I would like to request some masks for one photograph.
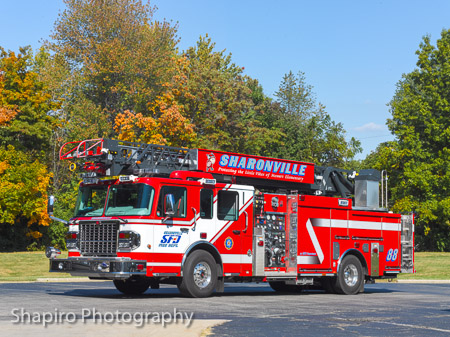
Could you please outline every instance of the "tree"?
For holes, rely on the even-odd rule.
[[[46,210],[47,200],[47,190],[52,174],[48,171],[47,164],[50,157],[49,152],[52,133],[58,123],[56,119],[50,115],[59,108],[59,102],[53,99],[46,85],[38,79],[38,75],[33,69],[36,64],[30,48],[21,48],[18,54],[11,51],[7,52],[0,48],[0,109],[1,113],[0,131],[0,250],[22,249],[33,244],[42,244],[43,236],[50,223]]]
[[[189,94],[179,97],[180,103],[184,108],[186,116],[194,126],[197,137],[196,146],[215,149],[226,149],[230,151],[238,151],[240,147],[240,139],[245,133],[245,124],[242,117],[250,110],[252,103],[250,96],[251,90],[246,86],[243,74],[243,69],[232,62],[230,54],[226,55],[224,51],[215,51],[215,44],[207,35],[200,38],[195,47],[188,48],[184,55],[188,61],[187,74],[187,84],[186,89]]]
[[[37,160],[33,160],[28,154],[18,151],[11,145],[4,148],[0,146],[0,196],[0,238],[0,250],[23,249],[37,240],[38,242],[42,237],[42,226],[47,226],[51,223],[46,210],[47,202],[47,188],[49,184],[51,175],[48,171],[46,165]]]
[[[139,0],[116,1],[112,0],[64,0],[67,7],[55,24],[55,33],[51,36],[52,40],[46,43],[48,47],[55,55],[55,60],[67,68],[71,85],[78,90],[72,90],[71,103],[79,97],[83,100],[88,99],[95,107],[93,115],[105,114],[109,123],[109,136],[114,136],[113,127],[116,115],[127,110],[148,115],[148,104],[164,91],[163,83],[172,77],[171,71],[175,68],[173,64],[176,53],[176,27],[166,22],[151,21],[155,9]]]
[[[277,92],[275,94],[282,107],[284,108],[287,114],[295,115],[301,119],[305,120],[309,118],[311,114],[314,114],[316,107],[316,97],[312,90],[312,86],[307,84],[305,73],[299,71],[297,76],[291,71],[287,74],[285,74]]]
[[[295,76],[291,71],[283,77],[279,89],[275,94],[282,109],[277,112],[277,116],[273,118],[273,122],[285,135],[284,147],[274,149],[278,156],[303,161],[310,161],[320,165],[333,166],[346,168],[347,164],[361,149],[360,143],[353,138],[347,142],[345,138],[345,130],[342,124],[334,122],[326,111],[324,106],[316,101],[312,86],[307,84],[304,73],[300,72]]]
[[[407,74],[399,81],[395,95],[390,103],[392,118],[388,120],[388,127],[396,137],[396,141],[381,145],[375,155],[378,164],[388,169],[390,176],[389,182],[394,211],[399,212],[416,212],[416,242],[421,249],[444,251],[450,251],[450,95],[450,30],[443,30],[436,47],[432,46],[428,36],[424,37],[416,54],[418,55],[417,68]]]
[[[19,54],[11,51],[7,52],[0,46],[0,142],[4,147],[8,144],[13,145],[18,149],[27,150],[33,150],[35,155],[48,148],[52,132],[56,125],[56,120],[49,115],[50,111],[59,109],[59,102],[53,100],[44,83],[38,80],[38,74],[30,70],[34,62],[31,48],[20,48]]]
[[[146,116],[141,113],[134,113],[128,110],[123,113],[119,113],[115,120],[115,130],[118,134],[119,140],[137,141],[164,145],[173,146],[186,146],[195,142],[196,136],[194,129],[194,125],[184,116],[186,113],[184,107],[179,101],[191,96],[187,88],[187,78],[186,71],[188,62],[185,57],[177,57],[176,70],[169,82],[164,83],[165,91],[158,96],[154,101],[148,103],[150,115]]]

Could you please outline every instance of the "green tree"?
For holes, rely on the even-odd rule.
[[[43,82],[39,81],[37,72],[32,71],[35,62],[30,48],[21,48],[18,54],[11,51],[7,52],[0,48],[0,113],[0,149],[0,250],[24,249],[32,245],[39,246],[44,243],[45,238],[43,233],[47,233],[50,220],[46,212],[47,198],[47,190],[51,177],[47,167],[52,132],[58,122],[51,116],[51,112],[59,109],[59,102],[52,99],[47,87]]]
[[[347,168],[347,164],[357,153],[361,152],[360,142],[353,138],[347,142],[345,138],[345,130],[342,124],[334,122],[326,111],[324,106],[316,101],[312,86],[307,84],[304,73],[299,72],[297,76],[290,72],[284,76],[279,88],[275,94],[282,110],[276,110],[276,116],[272,119],[275,124],[285,135],[284,146],[274,150],[277,156],[284,157],[296,160],[309,161],[319,165]]]
[[[112,0],[64,0],[67,7],[56,22],[50,42],[45,43],[54,54],[54,61],[62,65],[69,77],[64,79],[63,83],[70,83],[70,96],[66,107],[69,111],[74,102],[80,109],[93,104],[88,116],[84,116],[77,110],[67,114],[70,118],[96,116],[103,120],[102,114],[106,114],[109,125],[108,136],[114,136],[113,125],[117,114],[129,110],[135,113],[145,113],[149,111],[148,104],[164,91],[164,83],[171,78],[175,60],[177,39],[176,34],[177,27],[165,22],[152,21],[154,10],[149,3],[143,4],[141,0],[116,1]]]
[[[450,251],[450,93],[450,30],[443,30],[436,46],[432,45],[429,36],[424,37],[416,54],[418,55],[417,68],[403,76],[402,80],[398,83],[396,93],[390,104],[392,118],[388,120],[388,127],[396,137],[396,143],[389,148],[381,149],[381,159],[390,164],[390,170],[396,179],[390,179],[394,210],[401,212],[415,211],[416,215],[416,240],[422,249],[444,251]]]
[[[284,108],[287,114],[298,116],[301,119],[305,120],[309,118],[311,114],[314,114],[316,107],[316,97],[313,91],[313,87],[307,84],[305,73],[299,71],[296,76],[291,70],[288,74],[285,74],[280,85],[278,90],[275,95],[283,108]]]
[[[0,147],[0,251],[7,251],[17,249],[22,250],[34,243],[38,246],[42,245],[43,241],[43,233],[50,222],[46,209],[47,203],[47,188],[49,184],[51,176],[48,171],[46,165],[35,159],[28,153],[16,150],[11,144],[6,147]]]
[[[33,65],[34,61],[31,49],[29,47],[21,48],[18,54],[12,51],[7,52],[0,46],[0,144],[4,146],[11,145],[18,149],[26,151],[33,151],[33,155],[41,155],[41,152],[45,154],[50,144],[51,135],[53,130],[56,126],[56,120],[49,114],[59,108],[59,102],[52,99],[51,95],[43,82],[39,81],[38,74],[31,69]]]
[[[226,149],[236,152],[239,148],[239,138],[244,134],[245,126],[242,116],[248,113],[252,105],[250,89],[245,84],[242,68],[233,63],[230,54],[226,55],[225,51],[215,51],[215,44],[208,35],[200,38],[195,47],[189,48],[184,54],[189,62],[187,70],[187,92],[190,94],[180,98],[184,107],[186,115],[194,126],[197,137],[197,145],[204,148],[221,149]]]

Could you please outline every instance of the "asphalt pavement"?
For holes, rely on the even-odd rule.
[[[267,284],[226,284],[225,293],[202,299],[182,298],[175,286],[163,286],[158,290],[149,290],[141,296],[126,296],[118,292],[110,281],[91,281],[85,282],[0,283],[0,334],[5,336],[31,334],[35,336],[147,336],[197,336],[211,334],[216,336],[450,336],[450,283],[383,283],[367,285],[364,293],[353,296],[327,294],[322,291],[312,290],[296,294],[282,294],[274,292]]]

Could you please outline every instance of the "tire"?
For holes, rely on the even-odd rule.
[[[129,295],[138,295],[144,293],[149,287],[151,283],[150,279],[141,277],[131,277],[125,280],[114,280],[113,282],[115,286],[118,290],[124,294]]]
[[[181,281],[178,285],[178,289],[183,296],[198,298],[209,297],[214,292],[218,279],[216,261],[210,253],[202,250],[195,250],[188,258],[184,266],[183,277]]]
[[[364,277],[362,269],[361,263],[357,257],[352,255],[347,255],[343,260],[338,273],[336,281],[336,289],[339,293],[349,295],[354,295],[360,292],[361,287],[361,283],[364,282]]]
[[[323,277],[321,280],[321,285],[325,292],[331,294],[335,294],[339,293],[337,289],[336,288],[336,284],[337,278],[335,277]]]
[[[279,292],[294,293],[298,293],[302,291],[302,286],[294,285],[289,285],[282,281],[273,281],[268,283],[270,286],[274,291]]]

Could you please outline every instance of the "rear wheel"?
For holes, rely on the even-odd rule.
[[[195,250],[188,258],[184,266],[183,277],[181,281],[178,285],[179,290],[184,296],[201,298],[199,297],[207,297],[211,295],[216,287],[218,275],[217,274],[217,267],[216,262],[210,253],[202,250]]]
[[[300,292],[302,291],[302,286],[294,285],[289,285],[282,281],[273,281],[269,282],[270,287],[277,292],[287,292],[291,293]]]
[[[343,260],[338,273],[336,281],[336,288],[338,292],[343,294],[352,295],[356,294],[360,291],[361,287],[361,283],[364,282],[364,277],[361,264],[358,258],[352,255],[347,255]]]
[[[125,280],[114,280],[113,282],[116,288],[121,292],[128,295],[138,295],[144,293],[149,287],[151,283],[150,279],[141,277],[131,277]]]

